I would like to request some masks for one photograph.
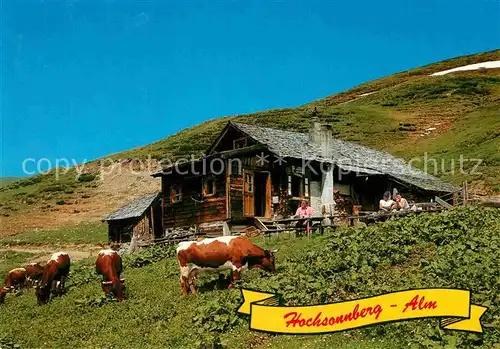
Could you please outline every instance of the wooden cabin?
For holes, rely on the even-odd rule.
[[[309,133],[294,132],[233,122],[229,122],[221,132],[215,142],[208,148],[204,157],[194,161],[179,162],[152,176],[161,178],[161,195],[163,202],[163,226],[165,230],[179,228],[196,227],[196,231],[208,235],[229,234],[276,217],[287,217],[294,214],[302,199],[308,199],[316,215],[330,215],[335,213],[334,190],[338,191],[350,204],[362,205],[362,210],[378,210],[378,202],[386,190],[402,192],[405,197],[418,201],[428,201],[436,195],[455,191],[455,187],[421,171],[411,167],[392,155],[352,143],[332,138],[332,126],[321,124],[313,118]]]
[[[122,243],[130,242],[134,236],[137,242],[150,242],[155,238],[163,236],[160,199],[159,193],[141,196],[102,219],[108,223],[108,238],[109,242]]]

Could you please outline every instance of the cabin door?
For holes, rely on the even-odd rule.
[[[255,209],[254,213],[256,217],[261,217],[270,218],[271,214],[271,177],[269,172],[255,172],[254,177],[254,195]]]
[[[255,206],[254,181],[255,179],[253,171],[244,170],[243,176],[244,181],[243,186],[243,210],[244,216],[251,217],[255,216]]]

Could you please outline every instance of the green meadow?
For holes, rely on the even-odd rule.
[[[500,246],[500,210],[468,207],[444,212],[413,215],[362,228],[343,228],[310,238],[282,236],[268,239],[258,238],[254,242],[265,248],[277,248],[277,274],[268,274],[259,270],[248,271],[238,286],[280,293],[285,305],[312,305],[373,296],[391,291],[431,287],[454,287],[471,290],[473,303],[490,307],[482,319],[484,335],[439,329],[438,319],[417,320],[380,325],[320,336],[281,336],[248,331],[248,318],[235,313],[242,301],[239,289],[218,288],[217,275],[208,275],[198,278],[199,295],[180,296],[179,271],[173,247],[151,247],[134,254],[124,256],[126,299],[122,304],[104,297],[91,259],[73,263],[67,294],[44,306],[37,306],[33,290],[27,290],[19,295],[7,295],[5,304],[0,306],[0,347],[5,348],[311,348],[491,348],[500,341],[500,285],[498,277],[498,265]],[[20,262],[25,257],[9,254],[2,263]]]

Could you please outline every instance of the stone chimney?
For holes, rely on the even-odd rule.
[[[310,143],[315,145],[319,147],[321,152],[321,156],[325,158],[331,158],[333,154],[333,150],[332,131],[332,126],[327,124],[321,124],[318,118],[313,118],[310,126],[308,139]]]
[[[321,124],[318,118],[317,117],[313,117],[310,124],[309,131],[309,135],[308,140],[310,144],[314,144],[319,145],[321,141],[320,142]]]

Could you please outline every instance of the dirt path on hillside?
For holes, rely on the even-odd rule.
[[[26,253],[37,255],[37,257],[29,260],[29,263],[40,262],[45,262],[50,259],[51,255],[56,252],[64,251],[70,255],[71,260],[76,261],[88,258],[93,256],[97,256],[98,251],[103,248],[96,246],[92,247],[86,246],[81,246],[80,250],[77,245],[70,248],[61,247],[63,248],[58,248],[47,246],[42,246],[40,247],[31,245],[23,246],[13,246],[12,247],[2,246],[0,248],[0,253],[6,251]]]

